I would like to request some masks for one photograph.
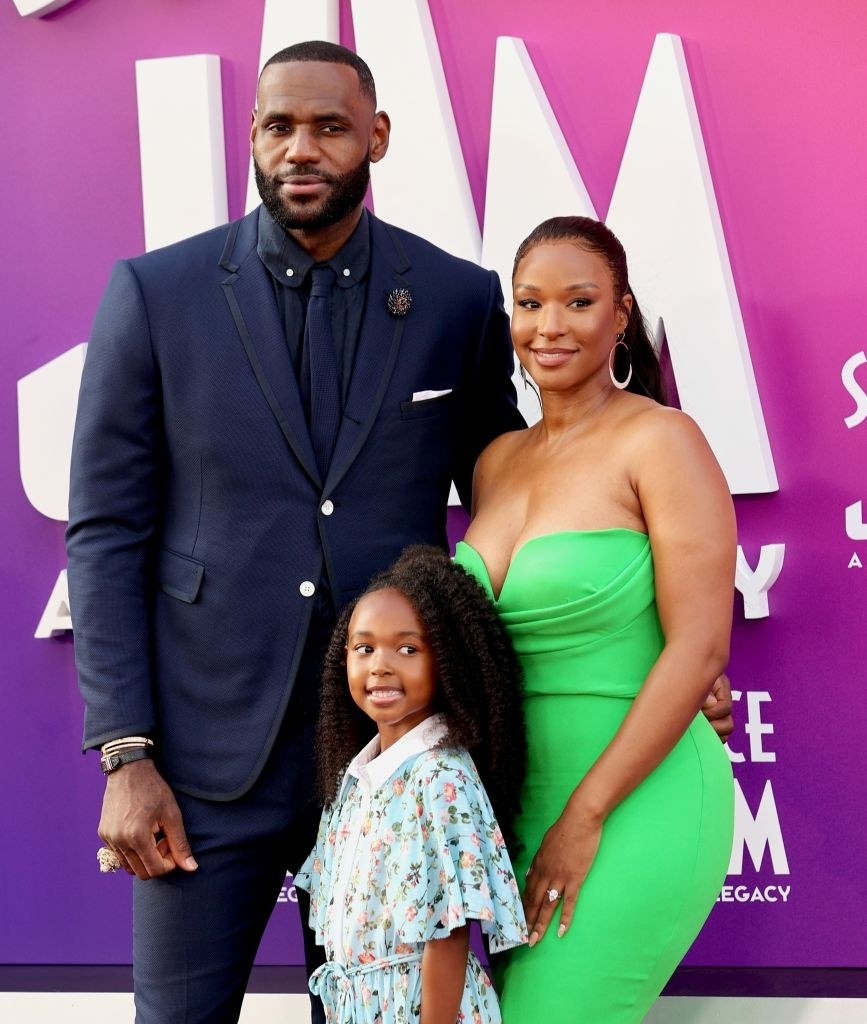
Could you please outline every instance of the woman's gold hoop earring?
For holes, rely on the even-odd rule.
[[[613,384],[617,389],[622,390],[626,389],[631,381],[633,370],[631,360],[631,356],[628,346],[625,342],[625,334],[622,332],[616,336],[615,343],[610,352],[608,364],[610,378]],[[627,353],[629,360],[629,366],[627,375],[625,380],[620,381],[615,377],[614,364],[617,348],[622,345]]]

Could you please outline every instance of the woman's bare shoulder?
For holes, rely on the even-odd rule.
[[[473,478],[473,504],[474,512],[478,510],[478,501],[486,499],[492,490],[502,486],[520,451],[526,442],[527,429],[504,433],[499,436],[486,447],[477,460]]]
[[[698,424],[690,415],[674,408],[655,406],[636,416],[630,428],[631,462],[633,480],[644,507],[651,497],[670,498],[674,495],[694,494],[700,491],[718,504],[730,503],[728,487],[723,472],[711,447]]]
[[[654,447],[665,444],[706,447],[707,443],[699,426],[691,416],[679,409],[661,405],[655,402],[647,401],[635,406],[624,418],[622,428],[637,445],[650,445]]]
[[[527,441],[528,428],[510,431],[500,435],[491,442],[482,452],[477,462],[477,473],[480,469],[487,470],[495,469],[500,465],[515,455]]]

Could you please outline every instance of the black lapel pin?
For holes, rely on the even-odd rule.
[[[387,307],[392,316],[399,317],[406,316],[410,309],[412,304],[412,296],[409,288],[398,288],[393,290],[388,294],[387,301]]]

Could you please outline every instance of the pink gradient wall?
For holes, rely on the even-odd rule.
[[[728,881],[765,894],[771,885],[791,887],[787,899],[720,902],[690,955],[692,964],[866,966],[864,762],[867,569],[848,568],[854,553],[867,565],[867,542],[846,537],[845,508],[867,497],[867,424],[846,428],[855,403],[841,383],[842,364],[867,346],[863,317],[867,252],[863,192],[867,169],[863,108],[867,89],[867,15],[855,0],[833,0],[814,6],[755,0],[618,0],[592,4],[566,0],[429,0],[478,212],[482,214],[496,36],[513,35],[524,39],[592,198],[605,215],[654,37],[668,31],[682,38],[779,480],[779,494],[737,499],[740,541],[752,565],[762,544],[786,544],[784,570],[770,593],[770,617],[744,621],[739,597],[730,674],[737,690],[767,693],[761,719],[774,728],[760,740],[774,761],[751,761],[744,706],[731,746],[748,757],[735,771],[753,811],[771,780],[788,862],[788,876],[771,870],[767,850],[757,869],[747,856],[742,876]],[[0,852],[0,963],[124,963],[130,958],[128,879],[99,877],[94,857],[102,784],[95,758],[78,756],[81,716],[69,639],[35,640],[32,634],[64,559],[62,525],[45,519],[28,504],[18,476],[16,380],[85,339],[113,260],[143,250],[134,64],[137,58],[208,52],[221,55],[230,214],[240,216],[246,184],[249,112],[257,69],[263,0],[76,0],[50,17],[24,20],[9,0],[0,0],[0,220],[2,320],[0,378],[0,537],[0,764],[4,813]],[[280,906],[262,957],[274,963],[295,960],[296,940],[292,915]],[[344,0],[342,40],[352,44],[349,4]],[[513,159],[533,162],[533,151],[516,151]]]

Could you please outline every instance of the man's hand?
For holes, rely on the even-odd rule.
[[[178,867],[192,872],[198,867],[185,833],[181,813],[173,793],[150,759],[142,759],[122,766],[108,775],[98,831],[105,844],[115,852],[125,870],[143,880],[163,875]]]
[[[732,715],[733,707],[730,682],[726,674],[721,674],[714,683],[712,690],[701,709],[705,716],[713,727],[722,742],[726,741],[734,729],[734,721]]]

